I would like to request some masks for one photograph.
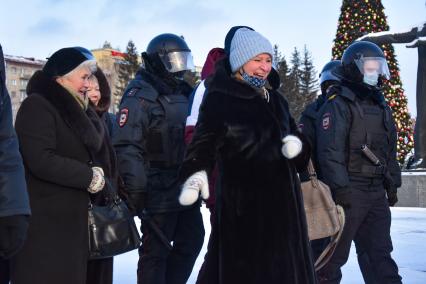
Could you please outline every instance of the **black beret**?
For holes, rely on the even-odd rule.
[[[57,51],[50,57],[48,59],[42,71],[49,77],[53,78],[67,74],[78,66],[85,61],[90,60],[96,60],[92,53],[88,50],[82,47],[66,47],[68,48],[63,48]]]

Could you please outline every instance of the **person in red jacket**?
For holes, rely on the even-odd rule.
[[[203,100],[204,94],[206,90],[206,79],[214,73],[215,67],[216,62],[225,57],[225,53],[224,49],[220,48],[214,48],[209,51],[201,72],[201,81],[194,90],[190,97],[190,112],[188,117],[187,117],[185,129],[185,142],[187,145],[191,142],[194,131],[194,129],[198,119],[198,115],[200,106]],[[210,195],[206,202],[206,207],[211,211],[210,220],[212,224],[214,217],[215,196],[214,192],[215,182],[217,175],[217,169],[215,168],[210,174],[209,183]]]

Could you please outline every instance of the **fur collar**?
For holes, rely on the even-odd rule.
[[[91,152],[96,153],[101,149],[105,132],[105,128],[102,123],[93,107],[89,105],[86,113],[68,91],[55,81],[47,76],[41,71],[37,71],[31,78],[28,84],[27,89],[28,95],[39,94],[51,103],[56,109],[64,120],[77,135],[81,138],[83,143]]]

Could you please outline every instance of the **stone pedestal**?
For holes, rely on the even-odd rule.
[[[407,171],[402,173],[402,186],[398,190],[398,202],[395,207],[426,207],[426,171]]]

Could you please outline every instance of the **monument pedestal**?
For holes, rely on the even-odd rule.
[[[398,190],[398,202],[395,207],[426,207],[426,171],[402,171],[402,186]]]

